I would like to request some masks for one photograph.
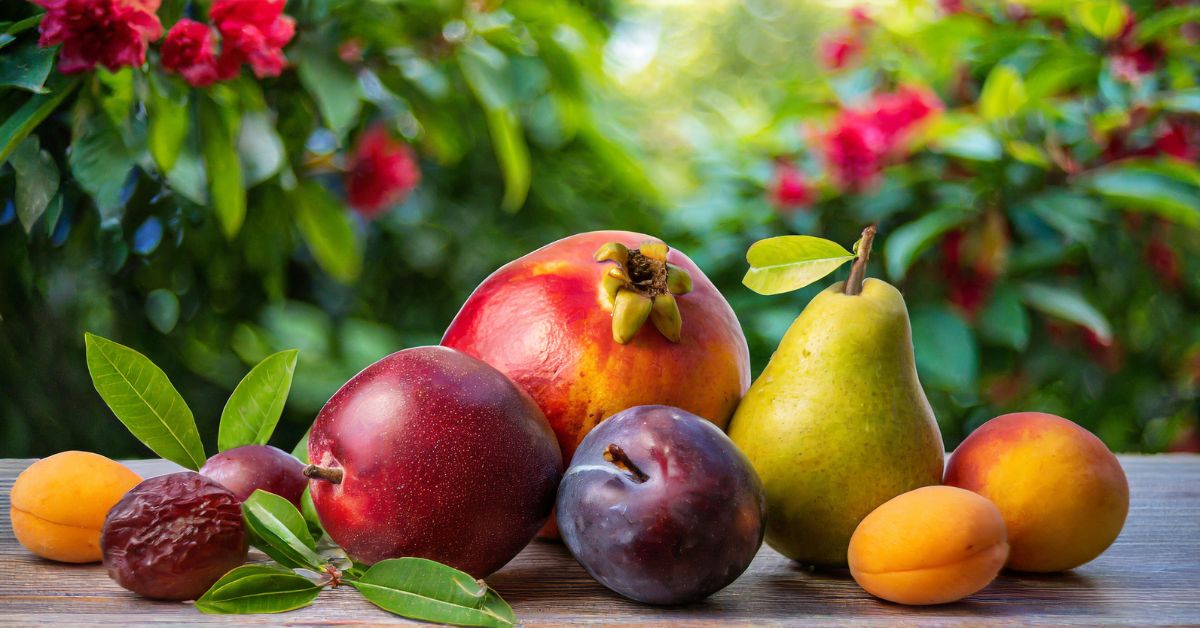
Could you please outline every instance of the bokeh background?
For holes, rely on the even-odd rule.
[[[122,457],[148,454],[115,420],[93,389],[83,359],[85,329],[139,349],[164,369],[191,406],[210,449],[224,399],[252,364],[278,349],[301,349],[291,397],[273,443],[290,450],[332,391],[362,367],[399,348],[434,343],[473,287],[499,265],[553,240],[583,230],[618,228],[654,233],[692,256],[730,299],[747,333],[757,375],[788,325],[815,292],[848,271],[794,294],[762,297],[741,286],[747,246],[763,237],[793,233],[826,236],[849,246],[868,222],[881,227],[869,273],[899,285],[910,307],[919,372],[950,447],[982,422],[1005,411],[1042,410],[1072,418],[1121,451],[1200,450],[1200,3],[1100,0],[827,2],[708,0],[289,0],[282,17],[269,0],[242,0],[266,29],[294,19],[294,33],[241,42],[205,1],[164,0],[156,13],[166,38],[143,32],[144,57],[81,68],[73,44],[38,46],[41,7],[13,0],[0,13],[0,354],[0,456],[38,456],[73,447]],[[173,28],[182,18],[200,23],[220,55],[220,77],[205,73],[203,52]]]

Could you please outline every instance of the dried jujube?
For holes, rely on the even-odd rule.
[[[148,598],[171,600],[186,600],[198,598],[222,575],[245,562],[248,545],[239,501],[233,493],[215,481],[194,472],[181,472],[148,479],[135,487],[111,509],[105,521],[101,536],[103,563],[110,576],[123,587]]]

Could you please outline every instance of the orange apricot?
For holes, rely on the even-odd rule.
[[[1003,415],[992,419],[971,433],[950,457],[944,483],[976,492],[995,503],[1006,521],[1011,549],[1007,567],[1018,571],[1051,572],[1071,569],[1095,559],[1116,540],[1125,522],[1129,506],[1129,485],[1118,460],[1095,435],[1067,419],[1044,413],[1028,412]]]
[[[66,451],[35,462],[17,477],[10,494],[10,516],[16,538],[26,549],[41,557],[62,562],[81,563],[100,561],[102,557],[99,542],[100,533],[107,513],[126,492],[142,480],[139,476],[122,465],[101,455],[78,451]]]
[[[848,562],[851,573],[858,584],[870,594],[889,601],[911,605],[927,605],[953,602],[979,591],[993,581],[1003,566],[1009,552],[1004,522],[998,509],[987,499],[969,491],[948,486],[928,486],[899,495],[878,507],[860,522],[852,536],[848,550]]]

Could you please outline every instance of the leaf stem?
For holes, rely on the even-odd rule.
[[[867,265],[873,242],[877,229],[876,225],[872,224],[863,230],[857,253],[858,256],[852,267],[850,275],[844,286],[844,294],[853,296],[861,294]]]

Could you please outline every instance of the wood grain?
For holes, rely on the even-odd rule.
[[[875,600],[859,589],[846,573],[812,572],[795,565],[765,546],[747,572],[737,582],[701,604],[660,609],[626,601],[593,582],[560,545],[535,542],[488,581],[512,604],[520,621],[529,626],[575,623],[710,626],[830,624],[943,625],[947,624],[1070,625],[1157,625],[1200,624],[1200,456],[1121,456],[1131,483],[1132,503],[1126,527],[1113,547],[1097,560],[1067,574],[1040,576],[1004,574],[986,590],[956,604],[923,608],[904,607]],[[0,520],[0,624],[260,624],[285,625],[410,623],[372,607],[347,587],[324,592],[313,606],[286,614],[224,617],[201,615],[188,604],[145,601],[115,585],[98,565],[69,566],[36,559],[15,542],[8,517]],[[32,460],[0,460],[0,506],[6,513],[12,481]],[[178,469],[162,461],[137,461],[128,464],[145,477]]]

